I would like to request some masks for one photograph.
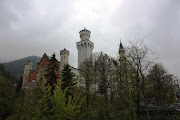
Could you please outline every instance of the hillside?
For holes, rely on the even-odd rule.
[[[24,70],[24,66],[25,62],[27,62],[29,59],[33,64],[33,69],[35,69],[37,64],[37,62],[39,62],[41,58],[36,56],[30,56],[28,57],[27,57],[17,60],[10,62],[8,62],[4,63],[4,65],[5,71],[10,72],[10,74],[16,78],[18,78],[22,75],[23,75]]]

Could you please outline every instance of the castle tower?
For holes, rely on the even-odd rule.
[[[119,54],[121,54],[125,52],[124,48],[120,40],[119,50]]]
[[[64,65],[68,64],[69,62],[69,51],[64,48],[64,50],[61,50],[60,53],[60,71],[63,69]]]
[[[90,41],[90,38],[89,40],[91,32],[88,30],[84,28],[84,29],[79,32],[81,40],[82,41],[77,42],[76,45],[76,46],[78,50],[78,68],[79,68],[81,63],[86,59],[90,58],[92,54],[93,48],[94,50],[94,43]]]
[[[125,58],[125,50],[120,40],[119,51],[119,57],[121,58]]]
[[[24,67],[23,81],[22,86],[26,86],[28,84],[29,80],[29,74],[32,69],[33,63],[28,60],[25,64]]]

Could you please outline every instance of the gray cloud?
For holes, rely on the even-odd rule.
[[[32,55],[42,56],[44,52],[51,56],[55,51],[59,60],[59,51],[64,48],[70,49],[70,62],[73,66],[77,66],[77,55],[76,42],[80,40],[79,35],[79,31],[85,27],[91,31],[91,39],[95,45],[94,51],[103,51],[114,56],[117,54],[119,41],[121,36],[123,44],[128,45],[128,40],[134,40],[135,37],[142,36],[146,36],[146,42],[161,55],[160,61],[162,61],[165,66],[173,73],[176,75],[180,75],[180,58],[179,54],[180,36],[179,32],[180,30],[180,10],[179,6],[180,4],[179,0],[150,0],[146,1],[142,0],[97,0],[93,0],[89,1],[85,0],[52,0],[54,1],[46,0],[33,0],[29,1],[23,0],[18,0],[14,1],[10,0],[0,0],[0,50],[0,62],[9,61]]]

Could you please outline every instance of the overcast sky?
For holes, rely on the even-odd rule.
[[[125,46],[136,37],[145,36],[146,41],[145,42],[160,55],[160,60],[170,72],[176,75],[180,75],[180,0],[0,0],[0,62],[10,61],[33,55],[42,56],[44,52],[50,56],[55,52],[59,60],[60,58],[59,51],[65,48],[70,51],[70,64],[76,67],[77,65],[77,55],[76,42],[80,41],[79,35],[79,31],[85,27],[91,31],[91,40],[95,45],[94,52],[103,51],[112,56],[117,56],[118,46],[120,38]]]

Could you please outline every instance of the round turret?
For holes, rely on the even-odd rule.
[[[64,49],[60,51],[60,55],[64,55],[65,54],[69,56],[69,51],[64,48]]]
[[[28,60],[25,64],[24,67],[24,74],[29,74],[30,70],[32,70],[33,63]]]
[[[65,67],[63,66],[69,63],[69,51],[64,48],[64,49],[60,51],[60,71]]]
[[[85,28],[79,32],[81,40],[81,41],[85,40],[89,40],[91,32]]]
[[[26,86],[28,84],[29,80],[29,74],[32,69],[33,63],[28,60],[25,64],[24,66],[24,70],[23,79],[22,86]]]

